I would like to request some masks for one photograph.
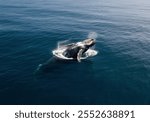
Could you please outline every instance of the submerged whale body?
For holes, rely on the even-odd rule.
[[[95,45],[95,40],[93,39],[87,39],[81,42],[73,43],[66,45],[61,46],[58,48],[52,51],[53,55],[57,57],[58,58],[68,60],[78,60],[80,63],[81,59],[85,59],[89,57],[91,57],[97,55],[98,52],[96,50],[90,49],[91,47]]]

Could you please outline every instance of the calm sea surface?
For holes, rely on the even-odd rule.
[[[150,1],[148,0],[96,0],[0,0],[0,83],[0,104],[150,104]],[[51,51],[56,48],[59,41],[69,40],[69,42],[76,42],[87,38],[90,32],[93,32],[97,34],[97,43],[95,49],[99,51],[98,55],[92,58],[90,58],[79,63],[75,61],[69,61],[71,62],[57,60],[53,57]]]

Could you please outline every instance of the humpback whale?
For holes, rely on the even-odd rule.
[[[93,56],[97,54],[97,51],[90,49],[90,47],[94,46],[96,42],[95,41],[94,39],[87,39],[80,42],[74,43],[72,43],[67,45],[63,45],[63,46],[53,51],[53,54],[57,57],[62,59],[66,59],[70,60],[68,59],[77,60],[79,62],[81,62],[81,59],[84,59],[90,56]]]
[[[64,56],[68,58],[70,58],[77,59],[80,63],[81,59],[81,56],[84,55],[85,52],[91,47],[92,47],[95,43],[94,39],[87,39],[82,42],[79,42],[68,46],[68,47],[63,53]]]

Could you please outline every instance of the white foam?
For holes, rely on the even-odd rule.
[[[57,48],[59,48],[64,47],[62,46],[69,42],[69,40],[65,40],[63,41],[59,41],[57,44]]]

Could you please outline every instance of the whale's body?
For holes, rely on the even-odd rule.
[[[80,59],[86,59],[87,57],[91,57],[96,55],[98,52],[94,50],[90,49],[90,47],[92,47],[95,43],[96,42],[92,39],[86,39],[88,40],[84,40],[83,42],[72,43],[67,45],[64,45],[60,47],[57,49],[53,50],[52,54],[53,52],[53,56],[54,55],[59,58],[69,60],[76,60],[80,61]],[[87,42],[88,41],[90,42]]]

